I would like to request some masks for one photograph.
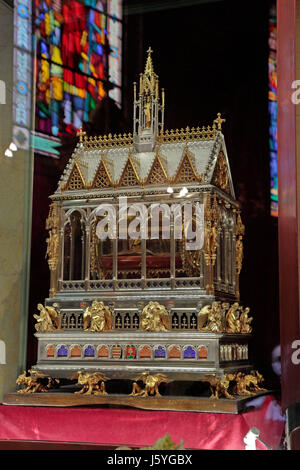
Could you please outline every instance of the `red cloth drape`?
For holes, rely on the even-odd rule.
[[[240,415],[186,412],[147,411],[131,409],[73,408],[32,407],[0,405],[0,439],[48,440],[53,441],[86,442],[109,444],[144,446],[150,446],[159,438],[169,432],[173,441],[178,443],[182,438],[186,449],[235,450],[244,450],[243,438],[252,426],[256,426],[260,431],[261,439],[275,449],[279,446],[285,423],[280,415],[279,407],[273,396],[263,397],[263,403],[256,409]],[[264,448],[258,444],[257,448]]]

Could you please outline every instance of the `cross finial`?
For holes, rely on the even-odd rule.
[[[150,55],[153,51],[150,46],[147,51],[148,55]]]
[[[84,132],[82,128],[82,126],[77,133],[77,136],[79,136],[80,143],[84,142],[83,141],[83,138],[86,134],[85,130]]]
[[[221,118],[221,113],[218,113],[217,115],[217,119],[214,120],[214,123],[216,123],[219,131],[220,130],[222,129],[222,123],[226,121],[225,119]]]

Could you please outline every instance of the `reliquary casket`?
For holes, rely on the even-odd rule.
[[[60,180],[57,191],[51,198],[50,211],[46,223],[49,234],[47,241],[47,256],[51,275],[49,296],[35,313],[38,344],[38,360],[34,368],[53,377],[69,377],[76,371],[100,371],[112,379],[131,379],[146,370],[152,373],[163,373],[175,381],[195,381],[212,373],[221,378],[224,374],[251,370],[249,344],[252,328],[249,310],[240,304],[239,275],[242,267],[244,227],[234,191],[222,127],[223,120],[219,113],[210,127],[164,130],[165,97],[154,72],[151,54],[149,49],[144,73],[140,75],[139,85],[134,84],[133,134],[90,137],[80,130],[78,144]],[[138,230],[136,221],[139,210],[143,212],[143,230]],[[193,245],[190,239],[199,228],[199,244]],[[149,208],[159,210],[155,220]],[[191,209],[185,218],[184,207]],[[108,227],[109,220],[114,228]]]

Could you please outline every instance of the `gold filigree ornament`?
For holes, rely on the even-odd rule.
[[[167,174],[162,161],[162,157],[160,155],[158,150],[157,149],[156,154],[154,160],[147,178],[146,183],[148,185],[155,185],[168,184],[169,182]]]
[[[132,146],[133,142],[133,137],[131,133],[117,134],[112,135],[110,132],[108,135],[106,135],[95,137],[84,137],[83,141],[83,145],[86,150],[105,149],[120,147],[125,147]]]
[[[229,175],[228,171],[228,167],[227,163],[226,158],[222,149],[219,153],[215,167],[215,168],[213,176],[212,181],[213,184],[221,189],[228,194],[230,193]]]
[[[189,149],[186,143],[176,175],[173,181],[174,184],[183,183],[187,183],[198,182],[203,183],[203,176],[197,174],[195,167],[195,157]]]
[[[166,331],[170,329],[170,321],[168,312],[166,308],[162,305],[157,302],[151,301],[144,308],[141,315],[140,328],[146,331],[156,331],[154,332]]]
[[[104,305],[103,301],[97,301],[93,301],[91,306],[87,307],[83,315],[83,327],[84,331],[92,331],[96,332],[107,331],[111,330],[112,326],[112,316],[111,311],[109,307]]]
[[[211,128],[210,126],[199,128],[201,127],[193,128],[195,127],[190,128],[188,125],[184,130],[183,128],[179,129],[164,130],[162,129],[157,139],[158,143],[167,143],[184,142],[204,140],[215,140],[218,131],[215,124]]]
[[[60,217],[59,216],[59,209],[57,203],[53,202],[50,206],[48,218],[47,217],[45,226],[46,230],[56,229],[59,228]]]
[[[217,249],[219,245],[218,240],[218,230],[220,214],[220,210],[217,201],[216,194],[212,195],[208,194],[206,198],[204,210],[205,227],[204,234],[205,234],[203,250],[204,254],[204,257],[207,269],[207,280],[206,291],[207,295],[214,295],[214,266],[216,261],[217,253]]]
[[[103,155],[98,166],[93,182],[91,186],[92,189],[109,188],[113,187],[113,182],[109,173],[106,162],[105,156]]]
[[[64,191],[82,190],[86,188],[86,184],[82,171],[82,170],[77,158],[77,161],[75,157],[74,158],[74,165],[68,179],[67,183],[63,185],[61,185],[61,190]]]
[[[202,219],[195,215],[196,216],[192,216],[191,221],[185,221],[182,225],[182,233],[183,235],[181,240],[179,240],[180,252],[182,263],[182,267],[189,277],[195,277],[199,276],[201,267],[202,249],[195,249],[195,242],[193,238],[195,233],[196,232],[201,233],[203,229]],[[191,238],[189,238],[189,234],[193,234]],[[193,249],[188,249],[191,245]],[[200,241],[199,244],[200,247]]]
[[[138,174],[131,151],[129,151],[128,158],[120,179],[118,185],[117,183],[117,187],[128,187],[137,186],[141,185],[141,181]]]
[[[150,395],[160,396],[159,389],[159,385],[162,383],[169,383],[173,381],[166,376],[166,375],[159,373],[151,375],[148,371],[142,373],[134,379],[132,391],[130,395],[133,396],[142,396],[146,397]],[[145,388],[142,388],[136,383],[139,381],[143,382]]]

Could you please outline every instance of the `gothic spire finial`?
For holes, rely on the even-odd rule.
[[[147,55],[144,73],[140,73],[139,86],[139,90],[137,95],[137,87],[134,83],[134,104],[133,131],[135,146],[141,151],[152,151],[155,145],[155,141],[156,137],[159,133],[160,129],[163,129],[164,115],[164,91],[162,91],[162,105],[160,101],[159,80],[157,75],[155,74],[151,55],[153,51],[150,46],[147,51]]]

